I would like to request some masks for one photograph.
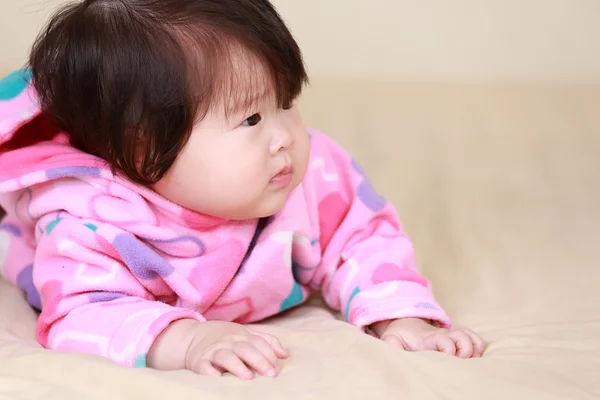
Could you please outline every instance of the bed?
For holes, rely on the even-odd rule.
[[[458,326],[468,326],[480,333],[488,344],[483,359],[461,360],[436,353],[410,353],[396,350],[342,322],[315,297],[310,303],[259,326],[279,336],[292,355],[285,363],[279,378],[244,382],[232,377],[204,378],[185,371],[159,372],[146,369],[124,369],[98,357],[50,352],[40,348],[34,338],[35,315],[19,291],[0,281],[0,398],[39,399],[287,399],[530,399],[600,399],[600,265],[597,257],[600,239],[600,88],[592,85],[425,84],[353,79],[339,80],[315,80],[299,102],[307,125],[325,131],[345,146],[363,165],[378,189],[398,206],[405,228],[415,243],[420,269],[431,279],[435,293]]]

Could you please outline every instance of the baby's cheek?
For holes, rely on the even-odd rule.
[[[310,139],[309,135],[307,131],[303,129],[301,133],[298,136],[295,141],[295,145],[294,146],[299,154],[297,154],[298,158],[304,166],[305,170],[309,160],[310,154]]]
[[[200,211],[207,199],[210,195],[211,191],[207,189],[207,184],[204,180],[202,174],[194,174],[187,170],[177,169],[155,184],[153,188],[156,192],[168,200],[182,207],[196,211]]]
[[[202,148],[192,142],[179,157],[176,164],[169,174],[168,181],[162,185],[162,195],[182,206],[203,214],[227,218],[234,217],[238,213],[247,213],[247,209],[252,207],[261,200],[268,182],[268,163],[263,154],[251,143],[228,142],[224,145],[204,142]]]

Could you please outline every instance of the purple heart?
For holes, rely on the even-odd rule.
[[[15,225],[7,223],[3,223],[5,224],[0,224],[0,231],[4,231],[9,233],[16,237],[20,237],[21,235],[21,231],[19,227]]]
[[[91,303],[107,302],[121,298],[126,297],[127,297],[127,294],[123,293],[115,292],[103,292],[95,291],[97,292],[92,292],[88,293],[88,298]]]
[[[173,273],[174,268],[154,251],[141,241],[131,234],[120,234],[115,239],[113,243],[114,247],[120,255],[127,266],[137,278],[144,280],[151,280],[159,276],[164,278]]]
[[[51,169],[46,171],[46,175],[48,179],[56,179],[66,177],[76,177],[81,176],[98,177],[101,175],[101,171],[99,168],[91,167],[80,166],[80,167],[75,166],[73,167],[63,167]]]
[[[374,212],[378,212],[385,207],[387,203],[386,199],[379,195],[369,180],[366,174],[356,160],[353,160],[352,163],[353,168],[363,177],[363,181],[359,185],[357,188],[357,195],[362,202],[370,209]]]
[[[27,298],[28,303],[39,310],[41,310],[42,306],[40,295],[37,289],[34,284],[33,279],[33,265],[31,264],[26,267],[18,274],[16,282],[18,287],[22,290],[26,292]]]
[[[366,179],[358,186],[357,190],[357,194],[360,200],[370,209],[374,212],[377,212],[383,209],[387,205],[387,200],[378,194],[370,182],[370,181]]]

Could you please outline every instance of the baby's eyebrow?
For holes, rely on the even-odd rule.
[[[235,115],[241,114],[245,112],[249,112],[253,108],[262,103],[271,95],[273,94],[273,89],[264,89],[259,92],[247,95],[242,98],[235,96],[230,99],[230,103],[228,106],[228,114]]]

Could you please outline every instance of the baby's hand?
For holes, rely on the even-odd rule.
[[[274,377],[278,374],[278,358],[287,358],[288,355],[277,338],[264,333],[257,332],[238,324],[226,322],[208,322],[211,330],[201,329],[190,346],[186,356],[186,367],[191,370],[203,375],[221,376],[223,372],[229,372],[243,379],[250,379],[254,377],[253,371],[265,376]]]
[[[424,320],[415,318],[407,318],[380,322],[373,324],[373,329],[378,336],[384,341],[407,351],[437,351],[462,358],[480,357],[484,350],[485,345],[481,337],[469,329],[453,330],[449,330],[433,326]]]
[[[235,323],[214,321],[200,322],[188,320],[181,320],[173,323],[157,341],[153,347],[149,360],[154,368],[161,369],[177,369],[176,364],[202,375],[213,376],[220,376],[227,371],[238,377],[247,380],[254,378],[254,371],[265,376],[274,377],[279,373],[278,360],[289,357],[277,338],[267,334],[255,331],[247,327]]]

